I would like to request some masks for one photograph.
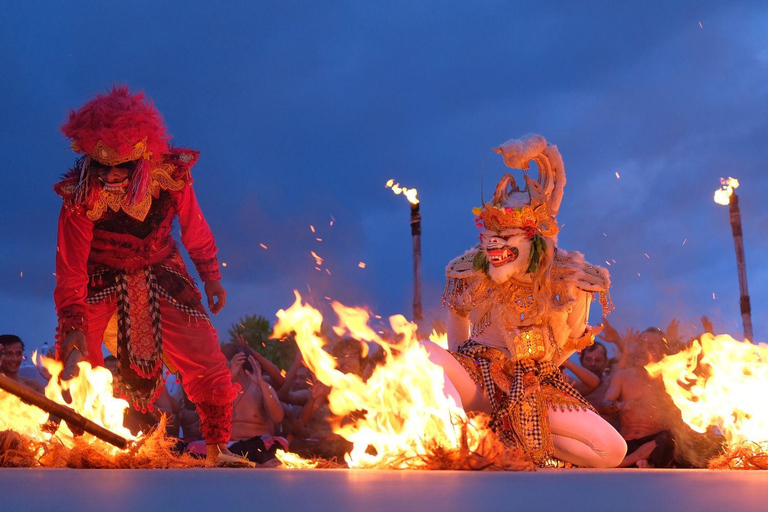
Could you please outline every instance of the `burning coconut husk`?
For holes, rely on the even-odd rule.
[[[206,465],[204,460],[176,450],[176,440],[165,435],[166,420],[164,415],[157,427],[150,433],[137,439],[125,450],[114,451],[107,449],[105,443],[93,443],[83,437],[76,437],[70,442],[66,442],[54,435],[46,442],[37,441],[30,437],[11,430],[0,431],[0,467],[49,467],[83,469],[172,469],[202,467]]]
[[[80,362],[77,376],[70,380],[60,380],[63,364],[50,358],[41,358],[39,362],[51,375],[43,397],[27,389],[15,394],[0,389],[0,467],[28,467],[39,466],[50,467],[127,469],[150,468],[182,468],[202,466],[205,462],[175,450],[176,441],[165,434],[165,419],[149,434],[137,437],[123,426],[124,413],[129,406],[126,401],[113,397],[112,374],[105,368],[92,368],[87,362]],[[67,414],[66,418],[73,423],[48,421],[50,412]],[[89,426],[84,432],[79,431],[83,425]],[[39,407],[48,407],[47,412]]]
[[[768,410],[765,406],[768,396],[768,346],[747,341],[740,342],[727,335],[714,336],[706,332],[688,348],[645,367],[652,377],[661,377],[667,393],[681,413],[682,419],[698,436],[698,442],[704,440],[707,449],[711,450],[721,444],[720,454],[709,459],[706,465],[713,469],[768,469]]]
[[[486,427],[490,417],[483,415],[473,418],[474,422],[466,421],[460,428],[461,435],[459,447],[449,447],[440,443],[427,441],[424,445],[424,453],[415,455],[395,457],[388,460],[388,465],[400,469],[490,471],[506,471],[535,470],[534,464],[517,449],[507,446],[491,431]],[[299,469],[340,469],[347,468],[348,464],[316,457],[305,459],[293,453],[278,451],[277,456],[284,468]],[[477,429],[477,424],[483,425],[481,441],[472,450],[469,446],[476,435],[468,435],[469,429]]]
[[[395,341],[385,340],[369,326],[370,313],[363,309],[347,307],[337,302],[331,304],[340,322],[334,329],[336,336],[349,336],[363,343],[371,342],[379,345],[384,353],[384,364],[379,365],[366,380],[356,374],[339,372],[335,359],[323,348],[329,343],[321,335],[323,317],[319,311],[302,302],[301,296],[296,292],[296,301],[289,309],[279,311],[274,335],[278,337],[293,334],[301,351],[304,362],[320,382],[330,387],[329,408],[336,418],[349,418],[349,421],[336,421],[332,431],[354,445],[345,458],[348,467],[367,469],[492,469],[519,470],[533,467],[518,452],[503,445],[489,429],[487,416],[467,417],[462,407],[446,394],[443,369],[430,360],[428,352],[417,337],[417,325],[398,315],[389,318]],[[287,467],[310,467],[313,461],[279,456]]]

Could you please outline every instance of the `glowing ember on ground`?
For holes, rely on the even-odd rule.
[[[396,183],[394,179],[390,179],[385,186],[387,188],[391,188],[395,194],[403,194],[408,200],[412,204],[417,204],[420,202],[417,198],[417,190],[401,187],[399,183]]]
[[[319,336],[323,320],[319,311],[303,303],[299,294],[295,291],[296,301],[290,308],[278,312],[274,336],[281,337],[293,332],[306,364],[319,380],[330,387],[329,406],[335,416],[348,418],[343,424],[336,422],[333,431],[353,443],[354,449],[345,457],[350,468],[417,468],[426,466],[425,456],[437,450],[475,450],[482,439],[481,429],[468,421],[462,408],[444,394],[443,370],[429,361],[427,350],[419,343],[416,333],[417,326],[399,315],[390,317],[391,328],[399,342],[391,342],[381,338],[368,324],[371,315],[364,309],[347,307],[335,301],[331,304],[340,321],[334,330],[338,336],[350,336],[361,341],[379,343],[385,354],[385,364],[377,367],[367,381],[354,374],[345,374],[337,370],[335,359],[322,348],[328,343]]]
[[[721,188],[715,191],[714,196],[714,201],[719,204],[724,205],[728,205],[730,201],[730,198],[733,193],[734,189],[739,188],[739,181],[734,178],[730,177],[726,180],[725,178],[721,178]]]
[[[677,354],[667,356],[657,363],[650,364],[645,368],[652,377],[661,376],[667,392],[681,412],[684,421],[696,432],[703,433],[710,427],[716,427],[723,435],[727,444],[726,452],[735,453],[749,445],[753,455],[756,449],[764,456],[768,455],[768,356],[768,346],[737,341],[727,335],[703,334],[700,341],[694,341],[691,347]]]
[[[277,450],[275,455],[285,468],[298,469],[306,469],[318,467],[318,461],[309,461],[293,453],[281,450]]]

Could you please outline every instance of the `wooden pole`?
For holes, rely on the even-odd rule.
[[[413,316],[414,322],[418,323],[423,320],[422,304],[421,273],[421,244],[420,240],[421,234],[421,228],[420,203],[411,203],[411,215],[410,220],[413,243],[413,272],[414,276],[413,297]]]
[[[70,408],[52,401],[43,395],[11,379],[4,375],[0,374],[0,389],[14,395],[26,403],[37,407],[67,422],[69,425],[89,433],[100,439],[121,449],[125,449],[128,443],[126,439],[119,435],[114,433],[79,414]]]
[[[730,197],[729,204],[730,221],[733,235],[737,262],[738,276],[740,292],[740,307],[743,321],[744,337],[748,340],[753,341],[753,330],[751,316],[751,309],[750,298],[747,285],[747,280],[745,256],[741,218],[737,195],[734,189]]]

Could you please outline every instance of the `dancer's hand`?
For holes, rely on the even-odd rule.
[[[204,288],[208,302],[208,306],[212,314],[218,314],[225,305],[227,292],[218,280],[216,281],[212,281],[206,282]],[[213,301],[215,297],[217,300]]]
[[[62,344],[62,362],[66,365],[70,358],[74,350],[78,350],[86,359],[88,355],[88,351],[85,334],[79,330],[71,330],[66,334]]]

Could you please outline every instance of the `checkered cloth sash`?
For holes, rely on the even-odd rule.
[[[571,386],[565,381],[558,367],[550,361],[536,361],[529,359],[500,361],[500,351],[481,344],[470,339],[458,347],[455,357],[469,372],[472,377],[481,387],[491,403],[493,412],[491,426],[505,443],[520,448],[538,463],[543,463],[554,455],[548,415],[548,408],[566,405],[570,409],[593,410],[588,402]],[[467,368],[469,363],[467,357],[474,368]]]

